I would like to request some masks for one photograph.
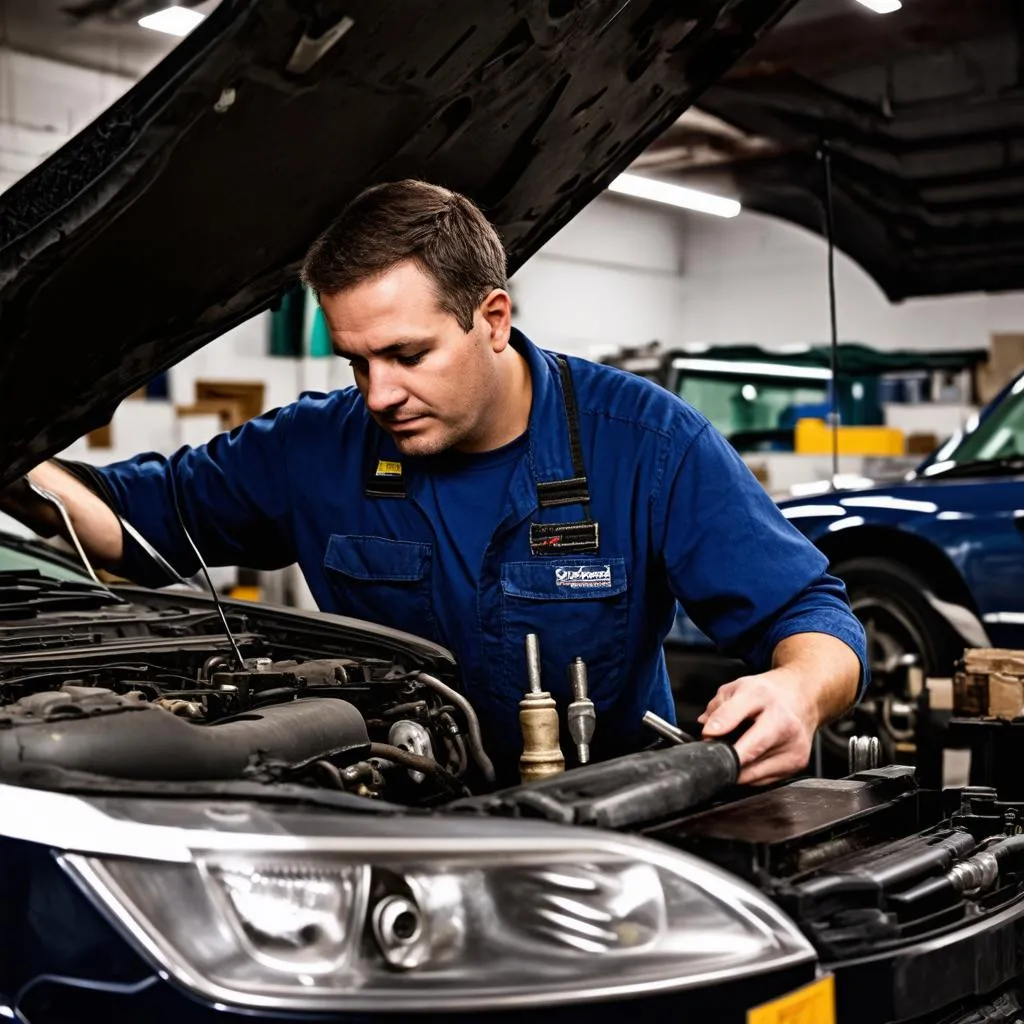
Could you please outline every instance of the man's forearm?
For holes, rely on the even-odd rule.
[[[106,503],[72,475],[52,462],[45,462],[27,474],[32,483],[60,498],[66,508],[77,535],[90,558],[99,564],[110,567],[116,565],[123,556],[123,539],[120,524],[116,516]],[[62,519],[52,505],[36,494],[21,480],[0,492],[0,509],[44,536],[66,533]]]
[[[793,635],[781,640],[773,651],[772,669],[784,669],[795,677],[795,683],[814,701],[819,726],[844,715],[856,702],[861,680],[861,666],[859,658],[846,643],[829,634],[810,632]]]

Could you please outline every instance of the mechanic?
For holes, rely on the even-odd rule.
[[[541,350],[512,326],[504,248],[482,212],[465,197],[427,183],[409,180],[372,187],[356,197],[309,250],[302,277],[318,296],[337,355],[350,362],[357,386],[325,395],[308,394],[198,448],[183,448],[169,458],[151,453],[98,469],[54,460],[35,468],[29,478],[63,498],[84,547],[101,564],[134,581],[161,586],[169,581],[143,547],[148,542],[183,576],[200,568],[183,524],[208,564],[274,569],[298,562],[320,608],[423,635],[453,650],[501,781],[513,781],[521,743],[517,708],[526,688],[525,635],[539,634],[545,686],[564,709],[571,697],[566,668],[579,655],[586,661],[598,723],[591,750],[596,760],[649,746],[640,718],[648,708],[674,722],[673,703],[662,648],[678,599],[692,618],[722,649],[747,660],[755,673],[721,687],[701,718],[704,737],[740,735],[741,782],[767,784],[807,765],[816,728],[849,709],[867,678],[864,631],[851,612],[842,583],[826,574],[827,560],[788,523],[733,449],[696,410],[655,384],[611,368]],[[45,518],[21,484],[4,495],[5,508],[39,529]]]

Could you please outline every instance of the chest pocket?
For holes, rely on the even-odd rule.
[[[433,551],[432,544],[396,540],[374,536],[334,534],[330,537],[324,559],[324,567],[333,590],[341,613],[434,639],[436,632],[431,603],[431,574]]]
[[[506,691],[519,699],[527,688],[525,636],[532,632],[539,635],[543,670],[543,685],[563,707],[566,700],[571,700],[567,666],[579,655],[587,664],[590,697],[596,702],[611,700],[626,682],[624,661],[627,644],[628,590],[625,559],[595,556],[569,556],[564,559],[550,558],[504,563],[501,568],[502,622]]]

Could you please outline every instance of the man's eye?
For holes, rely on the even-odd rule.
[[[421,362],[425,354],[421,352],[413,355],[400,356],[398,360],[401,365],[406,366],[416,366]]]

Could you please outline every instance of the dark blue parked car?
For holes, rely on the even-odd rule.
[[[897,691],[909,654],[932,676],[950,676],[954,662],[968,646],[1024,647],[1024,373],[1009,384],[966,429],[959,431],[903,480],[855,490],[836,490],[824,484],[820,493],[781,502],[782,513],[829,557],[832,572],[846,582],[854,609],[867,628],[873,677],[872,692],[880,695]],[[680,612],[668,643],[699,652],[708,650],[711,642]]]
[[[953,661],[966,646],[1024,647],[1024,377],[1020,375],[965,430],[958,432],[903,481],[854,491],[831,492],[781,503],[784,515],[829,557],[833,571],[846,581],[854,607],[869,630],[874,670],[884,681],[905,653],[917,654],[930,674],[948,676]]]

